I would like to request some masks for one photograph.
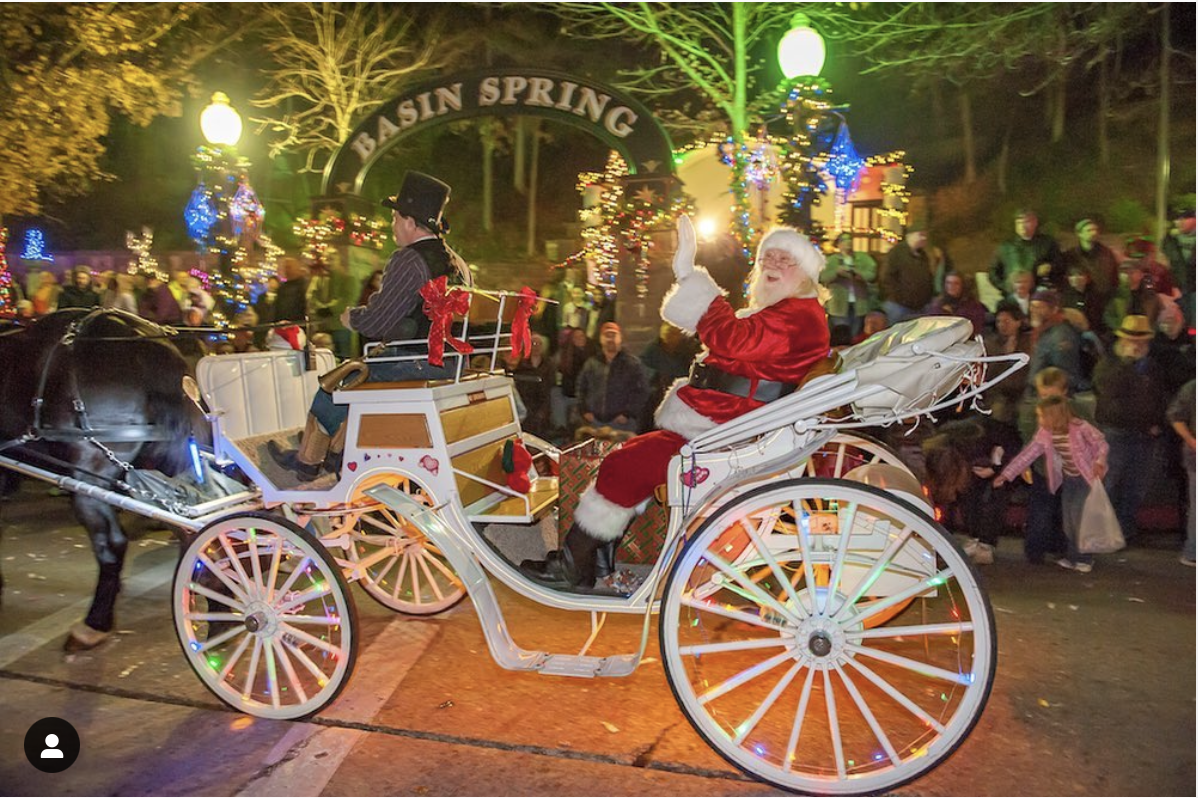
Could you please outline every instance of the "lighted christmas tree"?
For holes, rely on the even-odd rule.
[[[9,232],[7,228],[0,227],[0,317],[12,317],[16,313],[17,294],[13,284],[12,276],[8,269],[6,251]]]

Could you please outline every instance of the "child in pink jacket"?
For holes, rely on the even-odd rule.
[[[1066,398],[1061,396],[1048,396],[1037,404],[1038,429],[1032,440],[995,479],[993,485],[997,488],[1014,479],[1041,456],[1045,457],[1049,491],[1054,494],[1061,490],[1063,527],[1070,546],[1066,558],[1058,561],[1060,567],[1088,574],[1092,569],[1093,556],[1081,553],[1076,546],[1082,513],[1091,485],[1102,479],[1107,470],[1108,444],[1100,431],[1090,424],[1075,417]]]

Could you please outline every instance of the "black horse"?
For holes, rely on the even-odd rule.
[[[119,311],[64,310],[46,317],[27,327],[0,332],[0,455],[107,488],[119,487],[125,473],[122,463],[175,475],[189,466],[188,440],[193,434],[208,439],[202,412],[186,395],[182,383],[190,368],[166,329]],[[128,540],[113,506],[76,492],[72,503],[80,523],[87,529],[100,571],[92,604],[84,622],[75,624],[64,646],[69,651],[91,648],[102,642],[114,627],[114,611]]]

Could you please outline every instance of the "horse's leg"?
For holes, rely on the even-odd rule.
[[[74,624],[63,648],[69,652],[94,648],[106,640],[114,625],[115,602],[121,586],[121,576],[128,540],[119,522],[115,508],[98,500],[77,494],[74,498],[74,508],[80,521],[88,531],[99,568],[99,576],[92,604],[82,624]]]

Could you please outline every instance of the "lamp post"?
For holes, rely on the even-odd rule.
[[[791,28],[778,43],[777,54],[779,64],[786,79],[792,81],[801,77],[814,77],[819,75],[826,57],[826,50],[823,38],[810,24],[809,19],[803,13],[796,13],[791,19]]]
[[[184,213],[188,231],[201,253],[215,257],[216,267],[207,274],[210,290],[221,302],[223,315],[230,316],[248,306],[248,251],[260,233],[264,210],[249,183],[248,170],[250,163],[239,155],[236,148],[242,132],[242,119],[223,92],[214,92],[211,102],[199,115],[200,129],[207,143],[198,147],[192,159],[197,172],[197,183]]]

